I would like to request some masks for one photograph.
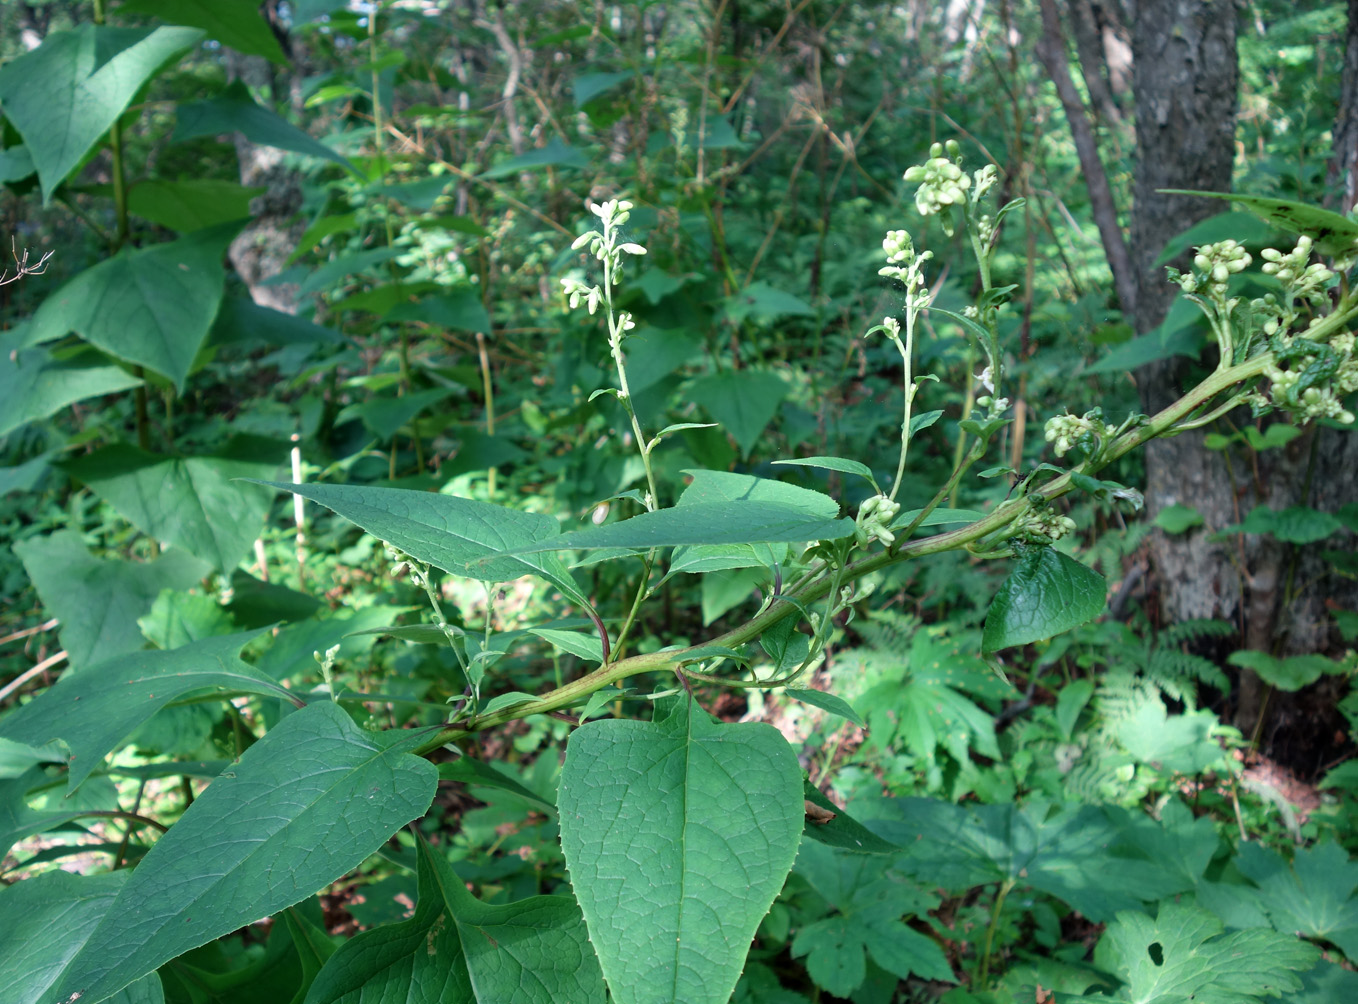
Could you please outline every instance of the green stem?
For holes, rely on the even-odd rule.
[[[605,255],[603,262],[603,290],[607,313],[610,351],[615,364],[620,390],[619,399],[630,420],[633,435],[642,459],[650,498],[647,510],[653,510],[659,506],[659,496],[650,457],[649,445],[642,431],[632,403],[626,372],[625,356],[622,350],[622,341],[625,335],[623,323],[615,311],[612,291],[615,280],[610,256]],[[609,221],[605,227],[605,243],[610,243],[614,237],[613,225]]]
[[[1000,886],[993,904],[984,940],[977,981],[978,988],[984,989],[988,986],[990,964],[993,947],[994,938],[1000,918],[1003,905],[1008,894],[1014,887],[1015,881],[1011,878],[1005,880]]]
[[[639,612],[641,605],[649,594],[649,579],[653,566],[655,551],[651,550],[643,557],[643,570],[638,587],[631,606],[613,647],[613,652],[616,658],[622,658],[625,650],[625,642]]]
[[[914,304],[913,290],[906,293],[911,299],[906,312],[905,334],[904,345],[899,339],[895,340],[903,359],[904,380],[903,384],[904,402],[900,452],[896,474],[889,497],[891,501],[895,500],[903,479],[910,437],[910,425],[913,402],[917,388],[913,380],[912,364],[914,327],[918,311]]]
[[[515,719],[546,713],[583,702],[591,693],[636,674],[671,670],[685,661],[685,653],[710,646],[735,648],[754,640],[772,625],[824,598],[838,582],[851,582],[888,566],[910,559],[962,548],[1007,526],[1030,510],[1031,498],[1054,499],[1072,491],[1071,473],[1092,474],[1159,435],[1230,387],[1260,375],[1274,360],[1268,353],[1212,374],[1183,397],[1140,426],[1117,438],[1095,463],[1086,463],[1033,491],[1030,496],[1005,501],[984,518],[959,529],[916,540],[903,540],[891,550],[874,553],[786,594],[747,622],[699,645],[637,655],[614,661],[531,702],[484,715],[442,730],[414,751],[421,755]],[[958,479],[982,446],[976,443],[966,464],[953,475]]]

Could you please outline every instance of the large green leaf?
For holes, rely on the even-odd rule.
[[[544,146],[506,160],[483,172],[479,177],[488,180],[549,167],[564,168],[584,168],[589,166],[589,161],[580,151],[562,142],[557,136],[553,135]]]
[[[994,598],[988,611],[982,639],[982,651],[988,654],[1004,648],[1050,637],[1083,624],[1102,613],[1106,602],[1106,585],[1103,577],[1071,558],[1049,547],[1035,547],[1025,552]]]
[[[70,752],[69,790],[73,790],[102,764],[102,758],[158,710],[188,692],[217,689],[258,693],[296,701],[296,697],[267,675],[237,658],[240,649],[260,632],[213,637],[170,651],[141,651],[101,662],[89,672],[65,674],[54,686],[0,720],[0,736],[36,747],[55,739],[61,741]]]
[[[127,362],[142,365],[170,379],[181,389],[205,340],[222,298],[225,277],[221,258],[240,226],[239,222],[199,230],[176,241],[138,249],[128,249],[80,273],[47,298],[36,311],[26,339],[30,345],[60,338],[73,331],[103,350]]]
[[[726,317],[737,323],[749,317],[765,322],[788,316],[814,316],[815,310],[799,297],[761,282],[755,282],[724,300],[722,310]]]
[[[227,573],[234,569],[259,534],[271,502],[268,492],[236,479],[258,479],[271,474],[286,454],[286,445],[253,438],[235,438],[216,455],[172,458],[148,453],[130,445],[116,444],[65,464],[66,470],[113,506],[126,519],[148,535],[186,551]],[[273,455],[274,461],[259,459]]]
[[[298,288],[298,296],[304,296],[333,287],[343,287],[342,279],[352,282],[368,269],[398,257],[403,253],[403,248],[383,246],[363,250],[339,256],[321,264],[303,279]],[[303,240],[307,239],[308,235],[304,235]]]
[[[43,349],[25,349],[13,354],[0,354],[0,437],[29,422],[48,417],[70,404],[92,397],[115,393],[138,386],[142,381],[126,371],[110,364],[108,357],[91,349],[57,359]]]
[[[306,344],[330,344],[343,342],[342,336],[332,329],[315,324],[305,318],[262,306],[247,298],[225,297],[211,329],[210,340],[211,344],[260,344],[271,346]]]
[[[1358,897],[1353,896],[1358,887],[1358,863],[1336,844],[1327,842],[1317,846],[1298,850],[1290,866],[1275,853],[1256,844],[1243,844],[1236,863],[1241,871],[1259,886],[1261,903],[1278,931],[1326,940],[1338,945],[1350,961],[1358,960]]]
[[[240,132],[252,143],[290,151],[307,156],[331,160],[354,173],[359,173],[347,159],[268,109],[256,104],[243,82],[237,81],[229,85],[217,98],[180,105],[177,110],[178,122],[172,138],[172,142],[182,142],[199,137]]]
[[[4,858],[16,842],[29,836],[47,831],[79,817],[82,813],[75,809],[56,811],[34,809],[28,803],[28,792],[47,781],[46,771],[35,765],[17,777],[0,780],[0,859]]]
[[[15,884],[0,892],[0,984],[7,1000],[29,1003],[41,1000],[70,959],[76,955],[106,913],[131,873],[127,871],[83,877],[57,869]],[[127,988],[126,995],[114,999],[122,1004],[158,1004],[163,998],[158,977],[152,973]]]
[[[70,31],[49,33],[39,47],[0,66],[0,104],[6,118],[23,138],[39,173],[44,203],[126,109],[138,91],[162,66],[198,43],[204,35],[196,29],[180,27],[145,29],[101,27],[86,23]]]
[[[1001,756],[995,737],[993,716],[969,698],[967,694],[997,703],[1018,697],[1017,691],[975,654],[974,645],[961,644],[940,628],[919,626],[911,633],[907,659],[894,651],[885,654],[872,649],[857,649],[845,654],[844,659],[860,658],[865,667],[885,664],[881,682],[870,687],[856,702],[870,724],[871,742],[886,751],[903,746],[919,758],[922,766],[932,774],[938,773],[937,752],[940,747],[959,763],[968,763],[971,748],[992,759]]]
[[[689,387],[687,396],[702,407],[735,438],[743,456],[747,456],[789,392],[789,385],[772,372],[756,370],[729,370],[696,379]]]
[[[1114,857],[1108,849],[1122,839],[1121,829],[1098,807],[1071,805],[1054,809],[1040,801],[1022,807],[1012,804],[958,806],[921,797],[889,801],[896,818],[874,824],[881,835],[908,849],[908,857],[899,864],[904,871],[931,885],[955,892],[990,883],[1007,882],[1035,888],[1061,899],[1096,923],[1110,921],[1118,910],[1134,908],[1182,889],[1181,879],[1145,856]]]
[[[1295,971],[1309,969],[1320,957],[1319,950],[1293,936],[1259,928],[1222,934],[1222,923],[1195,904],[1162,903],[1155,919],[1142,912],[1124,911],[1108,928],[1095,951],[1095,963],[1124,979],[1126,986],[1106,995],[1062,999],[1087,1004],[1118,1002],[1140,1004],[1260,1004],[1265,997],[1278,997],[1303,987]]]
[[[938,905],[938,898],[902,878],[888,858],[857,853],[847,853],[815,842],[803,841],[796,863],[796,871],[838,912],[800,928],[790,950],[794,957],[806,957],[806,965],[816,984],[837,997],[850,997],[866,979],[868,955],[881,967],[901,979],[912,977],[953,982],[955,977],[941,949],[931,938],[906,926],[903,916],[924,917]]]
[[[285,718],[216,779],[142,860],[80,952],[68,963],[44,1004],[78,999],[83,1004],[97,1004],[130,983],[185,952],[304,899],[357,866],[401,826],[426,812],[438,782],[435,765],[406,753],[409,741],[391,744],[362,729],[332,702],[315,703]]]
[[[474,332],[488,332],[491,328],[491,320],[482,302],[480,293],[476,287],[459,287],[440,294],[425,297],[412,303],[401,303],[387,313],[385,321],[417,321],[441,327]]]
[[[808,515],[827,520],[834,520],[840,513],[839,503],[823,493],[775,480],[743,474],[699,469],[687,469],[682,472],[691,479],[676,504],[683,506],[726,501],[737,502],[753,501],[774,503],[801,510]]]
[[[577,904],[568,896],[539,896],[502,905],[489,905],[474,899],[442,854],[420,839],[418,863],[419,899],[412,919],[365,932],[347,941],[320,972],[304,1004],[362,1004],[379,1001],[425,1001],[445,1004],[604,1004],[604,984]]]
[[[208,178],[169,180],[150,178],[137,183],[128,193],[128,208],[134,214],[181,234],[249,217],[250,199],[265,192],[265,188],[248,188],[234,182]]]
[[[222,44],[245,54],[262,56],[277,64],[287,64],[287,59],[271,29],[260,13],[260,5],[254,0],[127,0],[120,10],[154,16],[171,23],[203,29],[209,36]]]
[[[681,696],[658,721],[606,720],[584,724],[570,736],[558,797],[562,844],[572,882],[616,1004],[725,1004],[733,990],[758,923],[769,908],[794,860],[803,824],[802,774],[791,748],[777,731],[763,723],[720,724]]]
[[[511,555],[504,553],[558,535],[558,522],[548,515],[526,512],[453,496],[400,489],[315,484],[301,485],[272,482],[259,482],[300,495],[326,507],[416,559],[454,574],[488,582],[510,581],[532,573],[556,585],[568,599],[587,608],[591,606],[563,563],[553,556]]]
[[[422,412],[453,394],[453,388],[437,387],[422,391],[416,391],[395,397],[370,396],[343,409],[336,418],[336,425],[356,418],[362,421],[367,429],[384,442],[389,441],[403,428]]]
[[[729,502],[701,502],[648,512],[620,522],[567,533],[521,546],[514,551],[521,554],[566,549],[625,548],[642,550],[667,546],[778,543],[818,541],[843,538],[853,533],[853,521],[808,515],[805,510],[780,503],[742,500]]]
[[[144,648],[145,642],[136,620],[147,613],[162,589],[186,589],[210,572],[210,567],[185,553],[173,549],[151,562],[137,563],[111,558],[97,558],[89,553],[78,533],[66,530],[16,543],[14,547],[48,612],[61,621],[60,638],[73,670],[79,671],[90,664]]]
[[[1309,204],[1271,197],[1189,190],[1166,190],[1166,194],[1186,195],[1230,201],[1247,209],[1268,223],[1287,232],[1310,235],[1314,239],[1318,253],[1333,256],[1347,256],[1358,250],[1358,223],[1340,214]]]

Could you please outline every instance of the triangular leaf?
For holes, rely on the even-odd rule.
[[[511,555],[506,553],[558,535],[558,523],[550,516],[516,510],[459,497],[399,489],[312,484],[302,485],[261,481],[267,485],[301,495],[328,508],[418,560],[455,574],[487,582],[511,581],[528,574],[539,575],[556,585],[569,600],[589,609],[590,604],[563,564],[555,556]]]
[[[791,748],[778,732],[764,723],[721,724],[681,696],[658,722],[609,720],[586,723],[570,736],[558,796],[562,845],[578,899],[616,1004],[727,1004],[757,926],[769,908],[793,862],[803,824],[802,774]]]
[[[25,349],[13,354],[0,354],[0,436],[4,436],[25,423],[50,416],[70,404],[93,397],[116,393],[140,385],[143,381],[125,370],[111,364],[107,356],[90,348],[74,356],[64,355],[59,362],[43,349]]]
[[[628,548],[640,550],[670,546],[803,542],[838,539],[853,534],[853,523],[847,520],[810,516],[804,510],[779,503],[752,501],[697,503],[644,513],[624,521],[567,533],[516,548],[516,554],[567,549]]]
[[[126,362],[142,365],[170,379],[181,389],[196,360],[222,299],[225,277],[222,261],[226,248],[241,226],[236,223],[202,229],[178,240],[141,249],[128,249],[82,272],[47,298],[36,311],[27,339],[32,344],[53,340],[74,331],[87,341]]]
[[[53,686],[0,721],[0,733],[14,741],[37,745],[59,738],[70,751],[69,790],[73,790],[101,765],[103,757],[161,708],[186,693],[210,688],[264,694],[291,700],[296,698],[266,675],[238,659],[239,650],[260,632],[210,638],[172,651],[149,651],[130,654],[100,663],[96,671],[66,674]]]
[[[539,896],[506,904],[488,905],[473,898],[444,856],[420,837],[418,847],[419,898],[412,919],[359,934],[342,945],[314,982],[304,1004],[361,1004],[368,1001],[436,1001],[440,1004],[603,1004],[605,992],[596,958],[589,944],[578,906],[567,896]]]
[[[94,663],[141,649],[146,645],[136,620],[147,613],[161,590],[189,588],[211,571],[210,566],[180,551],[172,550],[151,562],[139,563],[113,558],[96,558],[88,552],[79,534],[71,530],[62,530],[44,537],[36,537],[14,544],[14,553],[21,559],[47,610],[61,622],[60,638],[75,671]]]
[[[171,140],[177,143],[204,136],[241,132],[251,143],[287,150],[307,156],[331,160],[358,175],[357,171],[347,159],[253,100],[243,82],[236,81],[214,99],[178,105],[178,122]]]
[[[263,57],[277,64],[287,64],[287,59],[268,24],[260,14],[260,6],[253,0],[127,0],[120,10],[150,15],[171,23],[203,29],[209,37],[241,53]]]
[[[729,370],[696,379],[689,387],[688,397],[702,407],[735,438],[743,456],[747,456],[789,392],[789,385],[774,373],[757,370]]]
[[[1036,547],[1025,552],[994,598],[988,611],[982,639],[982,651],[987,654],[1012,646],[1047,638],[1078,626],[1098,616],[1106,605],[1106,585],[1102,576],[1064,554],[1047,547]]]
[[[407,743],[390,744],[359,728],[343,710],[324,700],[286,717],[221,774],[146,855],[79,953],[64,967],[52,1000],[97,1004],[128,984],[183,953],[302,900],[357,866],[398,828],[427,811],[438,780],[435,766],[402,750]]]
[[[68,463],[65,468],[116,509],[124,518],[152,537],[182,549],[228,573],[241,561],[260,532],[270,503],[268,493],[237,479],[268,476],[286,454],[286,445],[252,438],[232,440],[218,455],[179,458],[158,456],[128,445],[112,445]],[[272,454],[277,458],[274,462],[257,459]]]
[[[10,60],[0,68],[0,104],[6,118],[22,136],[36,166],[41,184],[44,203],[120,116],[146,81],[164,64],[196,45],[204,35],[193,28],[167,27],[152,29],[116,28],[85,23],[70,31],[49,32],[39,47]]]

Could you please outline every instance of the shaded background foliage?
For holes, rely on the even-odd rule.
[[[637,204],[629,228],[648,248],[621,294],[640,324],[629,346],[633,400],[645,425],[720,423],[676,432],[655,459],[670,485],[693,467],[780,477],[858,504],[870,492],[851,477],[770,466],[792,455],[848,456],[890,473],[902,394],[895,350],[860,333],[901,298],[874,280],[882,232],[904,226],[937,255],[936,304],[960,310],[980,286],[960,235],[915,216],[900,173],[945,137],[962,140],[970,166],[997,164],[1004,197],[1026,199],[1001,233],[996,281],[1018,285],[1001,329],[1016,378],[1016,422],[1001,435],[999,466],[1025,472],[1049,457],[1037,428],[1057,410],[1154,411],[1202,371],[1205,333],[1171,303],[1162,268],[1190,245],[1224,238],[1284,246],[1254,218],[1159,189],[1231,189],[1352,208],[1354,19],[1342,4],[1252,4],[1234,21],[1207,3],[1038,3],[395,3],[345,7],[322,0],[215,5],[148,0],[90,6],[55,0],[0,8],[0,51],[8,63],[96,17],[120,28],[186,23],[207,33],[148,80],[82,166],[40,186],[15,123],[16,82],[1,83],[0,226],[36,253],[56,251],[46,272],[0,287],[9,368],[0,379],[0,519],[15,548],[0,561],[0,670],[47,683],[63,650],[73,672],[108,657],[292,621],[278,642],[246,650],[277,679],[319,680],[310,652],[337,645],[344,683],[388,696],[373,716],[390,726],[423,719],[467,682],[447,650],[373,640],[424,597],[392,574],[379,546],[334,517],[276,506],[237,476],[438,489],[563,517],[567,530],[634,512],[642,473],[611,397],[590,398],[610,366],[596,322],[561,307],[559,278],[582,268],[568,246],[592,202],[624,194]],[[971,655],[1003,569],[956,553],[884,572],[837,638],[821,680],[877,715],[867,737],[810,719],[781,699],[712,695],[723,718],[760,714],[793,728],[814,781],[843,797],[878,790],[994,802],[995,816],[939,818],[962,834],[1004,830],[1022,795],[1127,805],[1171,797],[1178,779],[1197,778],[1196,811],[1282,838],[1325,834],[1353,849],[1351,780],[1302,829],[1275,784],[1248,793],[1249,820],[1202,777],[1228,774],[1221,722],[1314,782],[1350,754],[1354,709],[1343,654],[1354,637],[1354,436],[1318,422],[1293,438],[1233,414],[1208,430],[1161,442],[1108,475],[1145,488],[1149,511],[1137,523],[1107,505],[1075,506],[1083,544],[1109,582],[1114,617],[1007,659],[1002,680]],[[737,998],[816,992],[870,1001],[930,993],[915,968],[886,949],[927,933],[978,992],[986,990],[995,932],[1019,987],[1021,961],[1079,945],[1076,910],[1100,924],[1148,899],[1115,890],[1096,903],[1034,880],[1053,899],[1026,913],[1004,899],[1024,869],[963,868],[945,903],[900,890],[878,918],[873,882],[808,856],[769,917]],[[507,901],[556,889],[564,877],[550,819],[456,790],[421,825],[455,851],[460,877]],[[133,308],[112,309],[104,341],[54,306],[64,284],[116,254],[178,253],[199,241],[207,286],[152,285],[150,302],[178,300],[187,317],[162,321],[180,351],[168,362],[137,340]],[[982,359],[955,326],[937,324],[919,345],[920,413],[942,412],[917,438],[901,503],[922,507],[953,467],[957,425],[972,410]],[[642,617],[637,649],[698,640],[752,612],[763,568],[674,577]],[[132,749],[203,761],[250,746],[269,715],[197,706],[146,722]],[[566,722],[540,717],[476,741],[485,758],[516,763],[524,793],[550,794]],[[518,636],[487,684],[497,693],[532,692],[574,674],[589,656]],[[518,614],[560,613],[521,582],[488,599],[476,585],[442,585],[454,626],[515,631]],[[1089,808],[1031,822],[1136,843],[1136,814]],[[601,562],[580,575],[606,618],[620,618],[633,572]],[[1013,491],[1002,473],[961,487],[955,505],[984,511]],[[1245,521],[1259,504],[1299,509],[1300,528]],[[132,804],[108,782],[98,812]],[[116,862],[145,849],[129,828]],[[864,815],[899,828],[897,804]],[[415,885],[377,868],[363,880]],[[18,632],[57,618],[59,635]],[[995,883],[983,905],[960,890]],[[1164,832],[1200,833],[1177,816]]]

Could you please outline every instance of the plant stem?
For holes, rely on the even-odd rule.
[[[1259,375],[1273,362],[1272,354],[1266,353],[1235,366],[1214,372],[1195,388],[1142,425],[1115,439],[1094,464],[1088,462],[1042,486],[1023,498],[1009,500],[978,521],[959,529],[916,540],[903,540],[893,550],[878,552],[789,591],[746,623],[692,647],[640,654],[614,661],[531,702],[511,707],[444,729],[413,751],[424,755],[447,744],[516,719],[573,706],[601,688],[640,673],[669,670],[683,663],[687,652],[711,646],[734,648],[754,640],[772,625],[826,596],[838,582],[851,582],[887,566],[918,557],[961,548],[1012,523],[1030,509],[1032,496],[1050,501],[1071,491],[1071,473],[1091,474],[1161,434],[1230,387]],[[949,482],[955,482],[983,448],[979,441]]]
[[[977,986],[981,989],[985,989],[988,984],[990,963],[992,954],[994,937],[999,921],[1004,902],[1008,894],[1014,887],[1014,880],[1010,877],[1002,883],[993,902],[990,917],[985,936],[978,974]]]

